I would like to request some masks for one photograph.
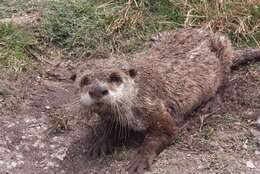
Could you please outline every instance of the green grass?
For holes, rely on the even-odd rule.
[[[7,23],[0,23],[0,69],[4,69],[8,72],[13,73],[18,73],[25,69],[30,63],[31,61],[27,54],[26,49],[30,46],[35,44],[36,40],[33,35],[29,31],[24,28],[13,25],[15,24]]]
[[[237,1],[233,0],[220,3],[220,1],[202,0],[190,0],[186,1],[180,0],[109,0],[68,0],[64,1],[60,0],[46,0],[42,1],[34,0],[29,1],[25,0],[0,0],[0,18],[12,16],[14,14],[24,13],[33,9],[39,9],[42,23],[38,26],[42,42],[47,43],[54,43],[62,49],[70,59],[99,55],[106,56],[112,53],[120,53],[129,54],[145,47],[148,40],[157,32],[179,28],[188,27],[206,27],[214,31],[218,31],[227,35],[231,38],[234,45],[238,47],[245,46],[260,46],[260,2],[257,0],[241,0]],[[34,34],[16,26],[1,24],[0,66],[17,72],[24,68],[29,59],[25,49],[30,45],[35,44]]]
[[[138,0],[134,1],[118,0],[105,1],[89,0],[71,0],[67,1],[52,1],[44,5],[48,10],[44,10],[44,15],[43,32],[50,40],[63,46],[66,50],[74,53],[75,57],[83,57],[94,54],[99,54],[106,55],[109,53],[129,53],[145,47],[146,41],[155,33],[165,30],[169,30],[181,27],[198,27],[203,26],[209,28],[214,31],[218,31],[229,35],[235,46],[254,46],[259,45],[260,35],[259,23],[260,11],[260,2],[256,1],[251,3],[247,0],[235,1],[229,1],[224,4],[216,3],[211,1],[191,0],[186,2],[179,0],[162,0],[158,1],[154,0]]]
[[[36,4],[36,0],[0,0],[0,18],[4,18],[11,17],[13,13],[14,14],[21,13],[27,11],[28,11],[34,8],[34,4]]]
[[[185,5],[185,1],[177,0],[172,0],[171,2],[181,8],[182,15],[186,15],[186,19],[184,23],[184,26],[206,27],[214,31],[222,32],[230,37],[234,45],[238,47],[245,46],[249,46],[253,47],[256,46],[260,47],[260,19],[259,21],[260,13],[260,1],[256,0],[237,0],[239,1],[234,0],[221,2],[208,0],[205,1],[201,0],[189,0]]]
[[[126,1],[112,1],[108,2],[83,0],[75,0],[63,2],[61,1],[48,3],[46,7],[50,10],[44,10],[44,35],[48,36],[49,40],[59,43],[69,50],[77,53],[80,57],[93,54],[105,54],[118,52],[129,53],[144,47],[144,41],[148,40],[151,36],[153,34],[159,31],[177,27],[178,23],[182,23],[184,19],[180,15],[180,9],[174,7],[172,4],[165,0],[159,2],[151,3],[147,1],[138,1],[129,3]],[[172,20],[172,24],[168,22]]]

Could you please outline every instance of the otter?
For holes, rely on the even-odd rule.
[[[94,143],[90,151],[91,155],[96,156],[102,153],[111,152],[117,142],[129,139],[132,132],[142,135],[143,140],[134,157],[127,168],[129,173],[142,173],[146,170],[149,170],[156,156],[172,143],[178,132],[179,124],[187,118],[191,113],[204,104],[208,102],[213,101],[222,94],[232,68],[253,59],[260,60],[260,50],[256,50],[245,49],[245,51],[238,50],[234,50],[229,39],[221,34],[211,32],[204,29],[195,29],[190,28],[160,33],[153,38],[151,42],[151,47],[141,52],[134,54],[131,58],[125,59],[114,57],[106,59],[90,59],[83,68],[83,73],[76,79],[79,89],[80,101],[83,107],[87,109],[89,114],[97,114],[101,119],[99,127],[97,129],[98,134],[93,138]]]

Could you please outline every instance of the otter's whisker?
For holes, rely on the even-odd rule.
[[[121,105],[121,107],[118,107],[120,122],[120,130],[121,134],[120,132],[120,138],[125,136],[123,135],[125,134],[124,131],[125,125],[124,127],[125,120],[124,122],[125,117],[123,115],[124,112],[121,110],[123,109]]]
[[[116,105],[116,110],[118,118],[118,123],[119,129],[118,136],[119,140],[122,132],[122,120],[121,113],[117,104]]]
[[[60,105],[63,107],[70,106],[79,105],[80,101],[79,98],[75,99],[74,101]]]

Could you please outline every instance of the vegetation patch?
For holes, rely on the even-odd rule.
[[[168,29],[175,28],[185,20],[181,16],[180,9],[175,6],[168,1],[164,0],[160,1],[161,2],[144,0],[136,1],[114,1],[76,0],[71,1],[61,1],[51,2],[45,5],[49,10],[44,10],[43,17],[45,19],[43,25],[45,35],[52,41],[60,44],[69,50],[73,50],[77,57],[95,54],[105,54],[118,52],[129,53],[139,48],[144,48],[144,41],[147,41],[151,36],[153,34],[159,31]]]
[[[228,35],[231,39],[234,45],[238,47],[243,46],[260,46],[260,19],[259,21],[260,13],[260,1],[256,0],[243,0],[235,1],[237,0],[225,1],[197,0],[190,0],[186,1],[176,0],[172,0],[170,1],[181,9],[182,14],[186,16],[184,26],[199,27],[205,27],[210,29],[214,31],[218,31]]]
[[[25,11],[29,11],[35,7],[34,5],[36,5],[36,0],[0,0],[0,18],[7,18],[12,17],[12,15],[25,12]]]
[[[44,38],[44,42],[53,42],[68,53],[70,59],[97,55],[106,56],[112,53],[131,53],[145,47],[148,40],[157,32],[179,28],[188,27],[203,27],[226,34],[232,39],[234,45],[238,47],[245,46],[260,46],[259,39],[260,41],[260,2],[257,0],[223,1],[199,0],[190,0],[186,1],[180,0],[113,0],[109,1],[101,0],[69,0],[65,1],[59,0],[50,0],[38,1],[32,0],[27,3],[23,1],[13,0],[9,1],[5,0],[0,0],[0,18],[9,17],[15,14],[37,9],[41,11],[41,19],[42,23],[39,27],[41,34]]]
[[[59,44],[69,51],[73,53],[74,57],[83,57],[95,54],[121,53],[130,53],[138,49],[145,47],[145,41],[149,40],[152,35],[160,31],[176,29],[182,27],[205,27],[214,31],[218,31],[229,35],[235,46],[259,46],[260,34],[259,26],[260,26],[259,18],[260,14],[260,2],[247,0],[222,2],[223,1],[211,1],[193,0],[189,1],[173,0],[162,0],[158,1],[154,0],[114,0],[110,1],[84,0],[70,0],[68,1],[51,1],[43,6],[48,9],[44,11],[43,16],[44,20],[43,27],[44,34],[49,40]]]
[[[0,23],[0,70],[4,70],[11,73],[16,73],[20,72],[26,68],[31,62],[31,60],[28,56],[27,53],[27,49],[31,46],[35,44],[36,44],[36,40],[33,35],[29,31],[22,27],[19,27],[13,24],[9,23]]]
[[[109,1],[101,0],[69,0],[65,1],[59,0],[30,1],[6,0],[0,0],[0,18],[15,16],[37,9],[41,12],[41,23],[38,27],[40,34],[43,45],[48,45],[48,43],[53,43],[60,48],[66,57],[70,59],[94,56],[107,56],[114,53],[127,54],[132,53],[140,49],[144,49],[152,36],[157,32],[179,28],[188,27],[204,27],[214,31],[222,32],[230,37],[234,45],[238,47],[249,46],[251,47],[260,46],[260,1],[256,0],[224,1],[196,0],[183,1],[181,0],[114,0]],[[0,67],[13,71],[18,72],[22,70],[30,60],[26,52],[28,47],[35,44],[35,37],[39,36],[38,32],[32,33],[22,27],[18,27],[12,24],[0,24]]]

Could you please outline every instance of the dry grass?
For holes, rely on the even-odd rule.
[[[260,47],[260,0],[241,0],[237,1],[233,0],[218,0],[214,1],[206,0],[171,0],[172,3],[181,8],[182,13],[186,18],[183,27],[191,26],[200,27],[205,27],[210,29],[214,31],[217,31],[228,34],[231,38],[235,46],[256,46]]]
[[[162,30],[175,28],[178,26],[173,22],[168,22],[167,18],[172,19],[179,19],[180,13],[174,5],[165,0],[158,2],[154,1],[155,5],[151,5],[149,1],[145,0],[111,1],[91,1],[77,0],[75,1],[71,1],[51,3],[47,4],[47,10],[44,10],[43,15],[44,20],[43,27],[43,33],[48,39],[65,47],[67,51],[75,53],[75,57],[85,57],[94,54],[106,54],[118,52],[129,53],[134,51],[139,48],[143,48],[145,41],[149,40],[152,34]]]
[[[73,1],[65,1],[52,2],[47,5],[47,13],[44,14],[44,34],[51,40],[63,46],[76,57],[85,57],[95,54],[122,53],[131,53],[137,49],[144,48],[146,42],[155,33],[166,30],[172,30],[183,27],[203,27],[229,35],[235,46],[260,46],[259,39],[260,41],[260,1],[254,0],[227,1],[221,0],[216,1],[206,0],[163,0],[159,1],[153,0],[125,0],[99,1],[94,0],[90,1],[78,0]]]

